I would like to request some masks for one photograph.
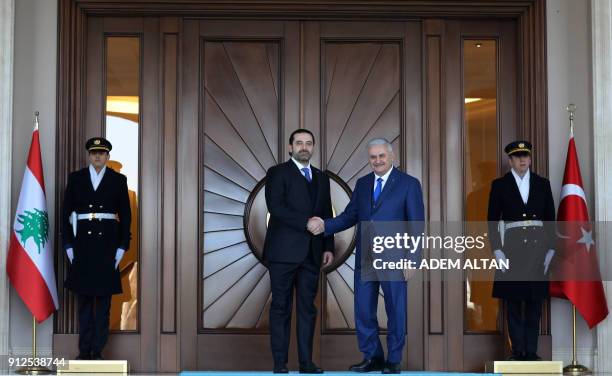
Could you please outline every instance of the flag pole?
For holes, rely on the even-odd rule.
[[[563,368],[563,374],[580,375],[589,374],[592,372],[587,367],[578,363],[577,358],[577,353],[576,348],[577,350],[576,331],[576,307],[572,304],[572,318],[573,322],[572,339],[572,348],[573,358],[571,364]]]
[[[36,330],[37,325],[35,316],[32,316],[32,365],[21,367],[15,370],[15,373],[19,374],[28,375],[45,375],[53,373],[50,369],[40,365],[36,365],[37,362],[40,362],[40,360],[37,361]]]
[[[39,365],[35,365],[37,361],[36,331],[36,327],[37,325],[35,316],[33,314],[32,319],[32,361],[32,365],[30,365],[18,368],[15,372],[18,374],[33,375],[42,375],[51,374],[52,372],[50,369]],[[35,111],[34,116],[35,129],[38,129],[39,123],[39,111]]]
[[[590,374],[591,372],[588,368],[578,363],[577,358],[577,347],[576,324],[576,307],[572,303],[572,360],[571,364],[563,368],[563,373],[568,374],[577,375]],[[570,131],[570,137],[573,137],[574,133],[574,115],[576,111],[576,107],[572,102],[566,106],[566,111],[570,112],[569,113]]]

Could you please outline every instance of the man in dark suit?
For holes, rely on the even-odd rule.
[[[333,236],[313,235],[307,229],[307,221],[314,216],[328,218],[332,217],[329,179],[326,174],[312,166],[310,162],[315,142],[313,134],[305,129],[298,129],[292,133],[289,139],[289,160],[271,168],[267,172],[265,190],[266,202],[270,217],[264,245],[264,257],[270,273],[272,296],[270,311],[270,332],[271,346],[274,363],[274,373],[287,373],[288,350],[290,335],[293,288],[296,292],[298,354],[300,373],[320,373],[324,372],[312,362],[312,348],[317,312],[314,302],[317,290],[321,264],[328,265],[333,261]]]
[[[361,244],[362,222],[411,221],[410,227],[413,236],[420,236],[424,218],[424,206],[421,185],[417,179],[393,167],[394,155],[392,146],[387,140],[379,138],[370,141],[368,145],[369,162],[373,172],[358,179],[350,201],[343,213],[333,218],[322,220],[314,217],[309,224],[309,228],[314,234],[323,231],[327,234],[337,233],[357,224],[357,237],[354,278],[355,294],[355,322],[359,347],[364,356],[363,361],[350,367],[351,371],[358,372],[383,371],[383,373],[401,373],[400,363],[405,342],[407,311],[407,284],[405,280],[363,280],[362,270],[372,270],[371,265],[362,265],[362,260],[370,258],[363,252],[371,252],[367,244]],[[381,286],[384,293],[385,307],[388,318],[387,361],[385,362],[383,349],[378,335],[379,329],[376,315],[379,290]]]
[[[507,321],[512,350],[509,360],[540,360],[537,350],[542,301],[549,296],[548,283],[546,276],[554,252],[555,238],[554,231],[555,209],[549,180],[530,171],[532,145],[526,141],[516,141],[507,145],[504,149],[509,158],[510,172],[492,182],[488,208],[489,238],[497,261],[509,261],[510,265],[508,269],[497,270],[492,293],[493,297],[503,299],[507,307]]]
[[[86,148],[89,153],[90,165],[69,175],[64,198],[61,229],[63,245],[69,260],[69,268],[65,286],[78,295],[79,337],[79,354],[77,359],[102,359],[102,351],[108,338],[111,295],[121,293],[121,286],[118,265],[129,246],[131,217],[127,183],[126,177],[106,167],[112,145],[104,138],[96,137],[87,141]]]

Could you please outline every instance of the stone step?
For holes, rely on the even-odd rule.
[[[561,361],[496,361],[492,362],[486,362],[485,369],[487,373],[516,374],[562,374],[563,370],[563,366]]]
[[[127,374],[129,371],[129,366],[127,360],[67,360],[65,366],[58,366],[57,371],[58,375],[64,374],[81,373],[114,373]]]

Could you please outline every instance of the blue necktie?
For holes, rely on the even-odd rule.
[[[382,182],[383,180],[380,176],[377,180],[377,183],[374,190],[373,195],[373,199],[375,203],[376,203],[381,193],[382,189]]]
[[[312,179],[310,175],[310,172],[308,168],[302,168],[301,171],[303,172],[306,179],[309,183],[313,180]]]

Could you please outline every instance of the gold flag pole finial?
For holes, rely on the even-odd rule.
[[[571,103],[566,106],[566,111],[569,112],[570,128],[570,136],[573,137],[574,129],[574,123],[575,113],[577,108],[575,104]]]

